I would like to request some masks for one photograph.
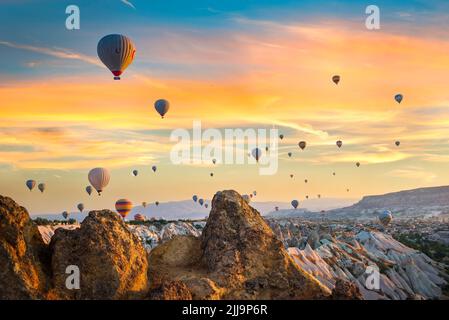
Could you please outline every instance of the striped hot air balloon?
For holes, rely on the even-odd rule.
[[[143,221],[141,222],[145,221],[145,216],[141,215],[143,214],[137,213],[139,214],[134,215],[134,220],[137,221]]]
[[[124,71],[132,62],[134,58],[136,50],[134,45],[131,40],[127,37],[123,35],[117,34],[111,34],[102,38],[98,43],[97,49],[97,53],[100,59],[107,68],[112,72],[114,76],[114,80],[120,80],[120,76]]]
[[[115,203],[115,207],[117,211],[124,220],[127,215],[128,215],[132,208],[133,207],[132,202],[126,199],[120,199]]]

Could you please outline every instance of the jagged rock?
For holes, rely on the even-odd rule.
[[[216,194],[212,202],[212,209],[202,235],[200,239],[193,237],[176,237],[160,246],[156,247],[150,254],[150,274],[157,287],[159,283],[170,281],[181,281],[188,286],[194,299],[316,299],[324,298],[330,295],[330,290],[320,285],[317,280],[299,268],[292,260],[284,248],[282,243],[276,237],[257,211],[249,206],[243,198],[235,191],[223,191]]]
[[[80,228],[75,230],[57,229],[50,243],[52,258],[51,264],[53,276],[54,289],[52,293],[56,298],[73,299],[134,299],[146,297],[148,286],[148,278],[147,274],[148,264],[146,251],[137,237],[130,232],[120,217],[115,213],[108,210],[90,212],[88,217],[82,222]],[[80,271],[80,290],[67,290],[65,283],[67,278],[66,269],[70,264],[78,267]]]
[[[152,300],[192,300],[192,295],[189,289],[186,284],[180,281],[175,281],[163,284],[159,287],[154,289],[150,292],[149,298]]]
[[[335,300],[363,300],[363,297],[360,292],[356,284],[352,283],[352,282],[341,279],[337,279],[335,285],[335,286],[332,292],[332,299]]]
[[[44,298],[49,285],[48,276],[48,249],[42,239],[37,228],[30,219],[27,211],[12,200],[11,198],[0,196],[0,299],[40,299]]]

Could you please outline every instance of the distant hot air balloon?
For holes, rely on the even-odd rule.
[[[252,151],[252,155],[256,160],[258,162],[262,154],[262,151],[258,148],[254,148]]]
[[[88,179],[91,184],[97,191],[99,195],[100,195],[103,190],[108,184],[110,180],[110,174],[108,170],[104,168],[95,168],[91,170],[90,171],[88,175]]]
[[[393,217],[391,211],[387,210],[386,210],[379,215],[379,219],[380,223],[384,226],[386,226],[392,221]]]
[[[280,140],[283,140],[284,136],[285,135],[281,134],[279,136]]]
[[[335,174],[337,173],[333,172],[333,176],[337,175]]]
[[[306,142],[304,141],[300,141],[298,144],[301,149],[304,150],[306,147]]]
[[[394,97],[396,101],[396,102],[400,104],[401,103],[403,99],[403,95],[402,94],[398,94]]]
[[[79,203],[77,206],[78,209],[81,213],[84,209],[84,204],[83,203]]]
[[[86,188],[85,189],[88,194],[91,195],[93,188],[92,190],[92,186],[86,186]]]
[[[348,192],[351,190],[347,189],[345,190]]]
[[[137,176],[138,174],[138,170],[133,170],[133,172],[132,172],[134,176]]]
[[[399,147],[401,143],[400,141],[396,141],[395,144],[398,148]]]
[[[204,198],[203,200],[202,198],[198,200],[199,204],[202,206],[204,203]]]
[[[206,204],[208,203],[204,204],[205,208],[208,208],[208,204]]]
[[[337,148],[341,148],[343,143],[341,142],[343,141],[339,140],[336,142],[336,145],[339,147]]]
[[[163,118],[168,111],[170,107],[170,103],[167,100],[163,99],[158,99],[154,104],[154,106],[156,110],[161,116]]]
[[[213,177],[215,175],[212,173],[210,173],[210,176]]]
[[[332,78],[332,80],[337,86],[340,81],[340,77],[339,75],[334,75]]]
[[[41,192],[42,193],[43,193],[46,187],[45,183],[39,183],[38,188]]]
[[[321,198],[321,195],[320,194],[316,195],[319,197],[317,198]]]
[[[126,199],[120,199],[116,201],[115,206],[115,207],[117,211],[124,220],[127,215],[128,215],[132,208],[132,202]]]
[[[291,204],[294,208],[294,209],[298,209],[297,208],[299,204],[298,200],[293,200],[292,199]]]
[[[292,174],[290,174],[290,178],[293,178],[295,176]]]
[[[357,167],[360,167],[360,163],[358,161],[356,164]]]
[[[159,204],[158,200],[157,202],[156,200],[155,205],[158,206]]]
[[[155,172],[156,172],[157,168],[156,166],[152,166],[152,171]]]
[[[141,215],[143,214],[137,213],[139,214],[134,215],[134,219],[135,221],[139,221],[141,222],[145,221],[145,216]]]
[[[114,80],[120,80],[120,76],[125,70],[132,62],[134,58],[135,54],[135,47],[131,40],[127,37],[123,35],[115,34],[111,34],[102,38],[99,42],[97,48],[97,53],[100,59],[107,68],[112,72],[114,76]]]
[[[253,194],[251,194],[253,193],[249,194],[250,198],[253,198]]]
[[[26,183],[26,185],[31,192],[32,190],[35,186],[36,185],[36,181],[34,180],[27,180]]]
[[[308,180],[306,179],[303,181],[306,183],[308,183]]]
[[[216,159],[214,159],[216,158],[212,159],[213,164],[216,164]]]
[[[275,211],[279,211],[279,207],[277,205],[275,208]]]
[[[66,211],[65,210],[62,214],[62,216],[65,218],[63,219],[67,219],[69,215],[70,214]]]
[[[145,209],[147,205],[147,202],[142,202],[142,205]]]
[[[192,198],[194,202],[197,202],[198,198],[197,195],[194,195]]]
[[[292,156],[292,152],[288,152],[288,156],[291,157]]]
[[[310,196],[306,195],[306,199],[310,198],[308,197]]]
[[[257,195],[257,191],[253,191],[253,195],[256,196]]]
[[[251,200],[250,196],[246,194],[244,195],[242,195],[242,197],[245,202],[249,204]]]

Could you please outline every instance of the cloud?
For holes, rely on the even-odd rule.
[[[126,0],[120,0],[121,2],[130,7],[134,9],[136,9],[135,7],[130,1]]]
[[[421,182],[424,181],[428,183],[437,178],[437,175],[434,173],[426,170],[422,168],[413,166],[411,166],[401,169],[396,169],[389,172],[388,173],[390,176],[399,178],[404,179],[408,179],[417,180]]]

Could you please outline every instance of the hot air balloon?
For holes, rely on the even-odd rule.
[[[141,222],[145,221],[145,216],[141,215],[143,214],[137,213],[139,214],[134,215],[134,219],[135,221],[139,221]]]
[[[142,202],[142,205],[145,209],[147,205],[147,202]]]
[[[303,181],[306,183],[308,183],[308,180],[306,179]]]
[[[90,194],[91,196],[92,190],[92,186],[86,186],[86,188],[85,189],[89,196]]]
[[[138,170],[133,170],[133,172],[132,172],[134,176],[137,176],[138,174]]]
[[[102,38],[99,42],[97,48],[97,53],[100,59],[107,68],[112,72],[114,76],[114,80],[120,80],[120,76],[125,70],[132,62],[134,58],[135,54],[135,47],[131,40],[127,37],[122,35],[116,34],[111,34]]]
[[[62,214],[62,216],[65,218],[63,219],[67,219],[69,215],[70,214],[66,211],[65,210]]]
[[[214,159],[216,158],[212,159],[213,164],[216,164],[216,159]]]
[[[304,150],[306,147],[306,142],[304,141],[300,141],[298,144],[301,149]]]
[[[345,191],[349,192],[351,190],[348,189]]]
[[[285,137],[284,136],[283,134],[280,134],[279,137],[281,140]]]
[[[78,209],[81,213],[84,209],[84,204],[83,203],[79,203],[77,206]]]
[[[399,147],[401,143],[400,141],[396,141],[395,144],[398,148]]]
[[[253,195],[256,196],[257,195],[257,191],[253,191]]]
[[[197,195],[194,195],[192,198],[194,202],[197,202],[198,198]]]
[[[42,193],[43,193],[46,187],[45,183],[40,183],[38,186],[38,188],[41,192]]]
[[[288,152],[288,156],[291,157],[292,156],[292,152]]]
[[[262,151],[258,148],[254,148],[252,151],[252,155],[256,160],[258,162],[262,154]]]
[[[108,170],[104,168],[95,168],[91,170],[90,171],[88,175],[88,179],[90,183],[97,191],[99,195],[100,195],[103,190],[108,184],[110,180],[110,174]]]
[[[356,164],[357,167],[360,167],[360,163],[358,161]]]
[[[128,215],[132,208],[132,202],[126,199],[120,199],[116,201],[115,206],[115,207],[117,211],[124,220],[127,215]]]
[[[156,110],[161,116],[163,118],[168,111],[170,107],[170,103],[167,100],[163,99],[158,99],[154,104],[154,106]]]
[[[275,211],[279,211],[279,207],[277,205],[275,208]]]
[[[36,181],[34,180],[27,180],[26,183],[26,185],[31,192],[32,190],[35,186],[36,185]]]
[[[294,209],[298,209],[297,208],[299,204],[298,200],[293,200],[292,199],[291,204],[294,208]]]
[[[204,204],[204,200],[202,198],[198,200],[199,204],[202,206]]]
[[[340,81],[340,77],[339,75],[334,75],[332,78],[332,80],[337,86]]]
[[[403,99],[403,95],[402,94],[398,94],[394,97],[396,101],[396,102],[400,104],[401,103]]]
[[[290,178],[293,178],[295,176],[292,174],[290,174]]]
[[[306,199],[310,198],[308,197],[310,196],[306,195]]]
[[[208,208],[208,204],[206,204],[208,203],[204,204],[205,208]]]
[[[337,148],[341,148],[343,143],[341,142],[343,141],[339,140],[336,142],[336,145],[339,147]]]
[[[152,166],[153,173],[154,172],[156,172],[157,168],[156,166]]]
[[[250,195],[244,194],[246,195],[242,195],[243,200],[247,203],[249,204],[251,200],[252,199],[248,196]]]
[[[213,177],[215,175],[212,173],[210,173],[210,176]]]
[[[337,173],[333,172],[333,176],[337,175],[335,174]]]
[[[393,218],[391,211],[387,210],[386,210],[379,215],[379,220],[382,225],[386,227],[392,220]]]
[[[249,194],[250,198],[253,198],[253,194],[251,194],[253,193]]]
[[[159,204],[158,200],[157,202],[156,200],[155,205],[158,206]]]
[[[320,194],[316,195],[319,197],[317,198],[321,198],[321,195]]]

